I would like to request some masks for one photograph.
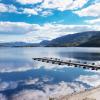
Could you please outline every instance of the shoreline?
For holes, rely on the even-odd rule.
[[[89,89],[82,91],[78,92],[80,93],[76,92],[65,96],[63,96],[56,98],[51,98],[48,100],[100,100],[100,84],[99,86]]]

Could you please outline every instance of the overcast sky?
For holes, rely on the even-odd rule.
[[[85,31],[100,30],[100,0],[0,0],[0,42],[20,41],[27,42],[39,42],[43,40],[50,40],[54,38],[68,34]]]

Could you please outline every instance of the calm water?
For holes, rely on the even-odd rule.
[[[61,66],[56,65],[48,64],[40,62],[34,61],[31,59],[34,57],[55,57],[66,60],[80,61],[83,62],[87,61],[87,63],[91,63],[95,62],[97,64],[95,65],[100,65],[100,48],[46,48],[38,47],[36,48],[0,48],[0,100],[41,100],[48,100],[48,97],[52,97],[69,94],[70,93],[77,92],[82,90],[100,85],[100,72],[98,71],[84,70],[80,68],[76,68],[65,65],[59,65]]]

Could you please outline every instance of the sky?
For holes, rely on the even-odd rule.
[[[24,42],[32,42],[34,43],[39,42],[45,40],[51,40],[58,37],[69,34],[86,31],[98,31],[100,30],[99,25],[100,27],[100,0],[0,0],[0,42],[13,42],[17,41]]]

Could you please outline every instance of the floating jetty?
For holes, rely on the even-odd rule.
[[[32,58],[33,60],[38,61],[49,63],[61,65],[65,65],[70,66],[79,67],[85,69],[97,70],[100,69],[100,68],[99,64],[98,66],[96,65],[94,64],[96,63],[88,64],[87,62],[81,63],[80,61],[76,62],[70,61],[72,60],[66,61],[56,58],[50,58],[44,57],[42,58]]]

